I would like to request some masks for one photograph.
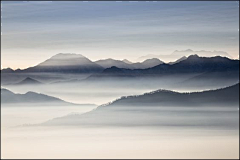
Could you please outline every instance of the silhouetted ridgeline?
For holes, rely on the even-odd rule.
[[[131,96],[123,97],[111,103],[100,106],[94,110],[84,114],[78,114],[61,117],[50,120],[40,125],[49,126],[59,126],[57,125],[70,126],[78,125],[85,126],[156,126],[201,127],[211,127],[208,129],[221,128],[225,128],[238,129],[239,124],[237,107],[239,107],[239,84],[221,89],[200,92],[188,93],[181,93],[164,90],[160,90],[138,96]]]
[[[119,76],[119,77],[123,76],[125,77],[130,76],[128,77],[145,76],[162,76],[166,75],[183,74],[193,74],[210,73],[219,72],[223,74],[220,76],[224,76],[225,73],[230,72],[234,73],[239,74],[239,60],[232,60],[228,58],[219,56],[207,58],[208,57],[200,57],[196,55],[191,55],[186,59],[179,61],[181,62],[170,64],[166,64],[164,63],[151,68],[145,69],[127,69],[114,67],[108,68],[102,71],[102,72],[91,76],[91,78],[106,77],[114,77]]]
[[[79,54],[66,54],[60,53],[41,63],[36,66],[28,68],[23,70],[19,70],[19,69],[15,71],[9,68],[1,70],[2,73],[27,72],[51,72],[74,73],[101,73],[99,72],[106,73],[112,73],[116,74],[115,66],[116,67],[122,70],[120,73],[131,74],[161,74],[166,73],[170,74],[175,73],[199,73],[204,72],[227,71],[234,71],[239,70],[239,60],[234,60],[224,57],[217,56],[215,57],[200,57],[197,55],[191,55],[187,58],[183,57],[175,62],[170,63],[168,64],[155,58],[146,60],[144,62],[132,63],[127,63],[123,61],[111,59],[101,60],[94,62],[83,56]]]
[[[127,60],[119,61],[121,60],[108,59],[96,61],[95,63],[99,64],[101,66],[106,69],[107,68],[115,67],[127,69],[144,69],[153,67],[164,63],[165,62],[158,60],[160,59],[154,58],[150,59],[148,59],[142,62],[132,63]]]
[[[53,105],[59,106],[64,105],[68,106],[71,105],[78,105],[76,104],[70,103],[62,100],[58,98],[46,95],[39,93],[32,92],[28,92],[24,94],[17,94],[10,91],[6,89],[2,88],[1,89],[1,104],[4,105],[11,105],[17,107],[23,104],[24,107],[24,104],[32,104],[34,108],[34,104],[42,104],[43,108],[46,104],[46,106]]]
[[[191,107],[198,106],[210,106],[208,105],[215,106],[233,106],[231,105],[238,106],[239,104],[239,83],[233,86],[221,89],[206,91],[201,92],[183,93],[176,92],[165,90],[159,90],[141,95],[135,96],[130,96],[122,97],[119,99],[107,105],[104,105],[98,108],[102,108],[126,107],[131,106],[160,106],[158,107],[165,106],[193,106]]]
[[[33,67],[32,67],[22,70],[15,71],[18,72],[26,73],[45,72],[65,73],[92,73],[101,72],[104,68],[97,64],[93,62],[87,58],[79,54],[68,54],[60,53]],[[3,70],[3,72],[6,72],[6,70]]]
[[[205,85],[209,88],[215,84],[217,88],[221,86],[227,86],[236,83],[239,79],[239,60],[235,60],[224,57],[217,56],[215,57],[200,57],[197,55],[192,55],[188,57],[184,57],[178,61],[169,64],[163,63],[160,60],[154,59],[147,60],[141,63],[136,63],[126,62],[110,59],[93,62],[81,55],[73,54],[57,54],[39,65],[23,70],[18,70],[14,71],[10,69],[6,69],[2,70],[1,75],[2,85],[16,84],[17,83],[28,77],[34,77],[34,79],[46,83],[59,81],[74,82],[73,78],[77,82],[82,81],[87,82],[90,80],[98,81],[105,80],[112,80],[115,82],[123,79],[126,80],[133,80],[141,78],[145,79],[150,82],[153,78],[169,78],[170,83],[173,79],[177,80],[176,83],[180,83],[179,86],[188,86],[192,87],[196,86],[200,87]],[[128,68],[130,66],[139,65],[146,69],[129,69],[121,68],[111,65],[115,65]],[[96,64],[101,62],[101,65],[107,65],[103,67],[98,64]],[[152,65],[155,67],[148,68]],[[110,68],[103,69],[109,66]],[[73,75],[75,76],[69,76],[69,74]],[[157,65],[158,63],[162,64]]]
[[[172,54],[166,55],[155,55],[151,54],[138,58],[138,60],[142,61],[146,59],[157,58],[161,59],[165,61],[167,60],[168,61],[174,59],[180,59],[180,58],[185,56],[186,57],[191,56],[189,55],[194,55],[196,54],[202,57],[210,57],[219,56],[219,55],[223,57],[233,58],[226,52],[222,51],[207,51],[203,50],[199,51],[196,51],[189,49],[185,50],[183,50],[181,51],[175,50]]]

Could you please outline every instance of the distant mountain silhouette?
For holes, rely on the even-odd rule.
[[[148,59],[142,62],[132,63],[126,59],[122,61],[118,60],[111,59],[101,60],[94,62],[91,61],[87,58],[79,54],[66,54],[60,53],[41,63],[36,66],[21,70],[19,69],[15,71],[9,68],[1,70],[1,73],[28,73],[43,72],[66,73],[101,73],[105,69],[109,68],[114,67],[125,69],[129,69],[134,70],[142,74],[142,72],[152,72],[154,73],[158,67],[164,72],[168,70],[174,66],[179,65],[179,66],[183,64],[191,61],[197,64],[191,64],[191,66],[181,66],[183,67],[190,68],[194,65],[194,68],[198,68],[205,65],[206,67],[206,63],[213,63],[212,67],[217,65],[216,63],[226,65],[222,63],[230,63],[226,61],[228,60],[233,62],[235,60],[230,60],[229,58],[217,56],[215,57],[199,57],[196,53],[195,55],[191,55],[187,58],[188,57],[181,56],[177,61],[168,63],[168,64],[161,61],[157,58]],[[173,68],[177,73],[179,70],[178,68]],[[137,69],[146,69],[145,71],[141,71]],[[192,50],[185,51],[191,53]],[[201,53],[204,51],[199,51],[197,52]],[[172,65],[172,67],[166,66],[168,65]],[[195,67],[200,64],[202,66]],[[175,54],[180,51],[176,51]],[[215,51],[214,53],[219,53]]]
[[[106,69],[107,68],[115,67],[127,69],[144,69],[153,67],[163,63],[165,63],[156,58],[152,58],[154,59],[148,59],[142,62],[133,63],[127,60],[123,61],[111,59],[100,60],[95,62],[96,63],[100,65],[101,66]]]
[[[217,57],[200,57],[197,55],[192,55],[187,58],[177,63],[171,64],[166,64],[164,63],[151,68],[143,69],[132,69],[134,70],[114,67],[109,68],[98,74],[96,74],[90,77],[90,78],[99,77],[113,77],[120,76],[118,77],[125,76],[123,77],[129,76],[129,77],[150,76],[162,76],[166,75],[183,74],[196,74],[207,73],[220,72],[224,74],[226,72],[239,72],[239,60],[232,60],[225,57],[215,56]]]
[[[151,68],[164,63],[165,62],[158,60],[160,59],[154,58],[150,59],[148,59],[140,63],[140,62],[132,64],[133,68],[136,69],[144,69]]]
[[[56,80],[60,82],[63,81],[68,82],[69,80],[77,82],[82,81],[86,82],[90,80],[93,81],[110,79],[111,80],[128,79],[128,78],[132,79],[141,78],[138,80],[142,80],[148,78],[154,79],[159,78],[164,78],[171,77],[171,79],[179,78],[179,81],[175,83],[181,82],[185,83],[184,85],[178,84],[184,86],[188,81],[192,83],[190,87],[197,85],[193,83],[199,81],[202,85],[206,80],[209,82],[208,85],[222,81],[223,82],[216,86],[216,87],[229,85],[239,80],[239,60],[235,60],[224,57],[219,56],[213,57],[201,57],[197,55],[191,55],[187,57],[183,57],[175,62],[171,63],[164,63],[158,59],[151,59],[144,61],[140,63],[133,63],[129,64],[122,61],[114,60],[110,59],[106,60],[102,60],[102,65],[107,65],[104,67],[110,67],[105,69],[101,66],[96,63],[92,62],[86,58],[80,55],[72,54],[59,54],[54,56],[48,60],[34,67],[29,68],[24,70],[20,70],[12,72],[9,68],[10,73],[8,74],[2,73],[2,84],[7,85],[18,82],[24,77],[31,77],[32,71],[34,74],[39,73],[38,77],[45,80],[46,83],[48,83],[47,75],[49,72],[58,73],[65,73],[63,74],[72,73],[86,73],[85,77],[78,79],[78,77],[74,78],[74,79],[70,76],[63,76]],[[46,73],[46,75],[43,75],[42,72]],[[119,65],[124,68],[117,67]],[[106,64],[105,61],[110,61]],[[71,64],[70,67],[66,64]],[[128,67],[129,69],[125,69]]]
[[[57,103],[66,104],[68,103],[58,98],[52,97],[53,96],[48,96],[43,94],[32,92],[28,92],[24,94],[16,94],[6,89],[1,88],[1,103],[3,104],[20,103]]]
[[[1,73],[13,73],[14,71],[14,70],[10,68],[5,68],[7,69],[3,69],[2,68]]]
[[[197,88],[201,87],[202,88],[217,87],[225,85],[228,85],[239,82],[239,72],[237,71],[222,71],[224,72],[219,71],[217,72],[207,72],[194,76],[193,77],[183,81],[176,85],[181,86],[180,88],[189,88],[187,87]]]
[[[165,90],[159,90],[141,95],[135,96],[130,96],[122,97],[110,103],[100,106],[96,109],[84,114],[79,114],[61,117],[53,119],[40,125],[65,125],[69,126],[74,125],[89,125],[95,126],[99,125],[118,126],[159,126],[157,125],[166,126],[190,126],[218,127],[222,127],[238,129],[239,124],[232,116],[238,117],[238,113],[237,109],[239,106],[239,84],[237,84],[232,86],[220,89],[198,92],[186,93],[182,93]],[[219,107],[227,108],[233,110],[232,112],[228,111],[222,112]],[[212,107],[219,109],[207,110]]]
[[[30,91],[24,94],[17,94],[12,92],[7,89],[1,88],[1,104],[11,104],[17,107],[18,107],[19,104],[36,104],[40,103],[42,104],[46,104],[46,106],[51,105],[55,105],[59,106],[66,105],[66,106],[73,105],[89,105],[94,106],[90,104],[76,104],[67,102],[58,98],[54,97],[39,93],[33,92]],[[44,105],[43,106],[44,108]]]
[[[13,85],[37,85],[42,84],[42,83],[32,78],[28,77],[26,78],[20,82]]]
[[[122,61],[128,64],[132,64],[132,62],[128,61],[130,60],[125,59],[123,60]]]
[[[103,69],[104,68],[95,63],[91,61],[87,58],[79,54],[72,54],[64,53],[60,53],[41,63],[36,66],[28,68],[24,70],[21,71],[24,72],[48,72],[67,73],[94,73],[101,72]]]
[[[131,65],[132,64],[126,63],[123,61],[111,59],[104,59],[106,60],[101,60],[95,61],[95,63],[103,67],[104,68],[110,68],[114,66],[120,68],[128,68],[126,69],[132,68]]]
[[[183,56],[183,57],[173,62],[169,62],[168,64],[172,64],[170,65],[178,63],[188,58],[185,56]]]
[[[174,59],[179,59],[184,56],[188,57],[188,56],[197,54],[198,56],[205,57],[209,57],[220,56],[225,57],[232,58],[228,53],[221,51],[207,51],[203,50],[199,51],[194,51],[190,49],[186,49],[188,50],[177,51],[179,50],[174,51],[172,54],[166,55],[157,55],[151,54],[138,58],[138,61],[143,61],[147,59],[156,58],[160,59],[164,61],[172,61]]]
[[[208,57],[210,58],[204,57],[200,57],[197,55],[191,55],[186,59],[180,62],[173,65],[172,65],[174,70],[175,68],[177,72],[201,72],[224,71],[228,71],[239,70],[239,60],[232,60],[225,57],[215,56],[217,57]],[[171,67],[169,69],[173,71]],[[157,67],[159,67],[158,65]]]
[[[194,51],[190,49],[186,49],[188,50],[179,51],[177,50],[172,53],[172,55],[185,56],[189,56],[194,54],[198,54],[196,55],[203,57],[208,57],[219,56],[231,58],[231,57],[227,52],[219,51],[207,51],[203,50],[199,51]]]

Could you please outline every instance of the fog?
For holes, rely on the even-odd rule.
[[[237,106],[215,107],[217,106],[195,107],[152,107],[146,106],[141,109],[134,107],[129,107],[125,109],[118,108],[113,110],[109,110],[103,111],[99,108],[91,107],[62,107],[58,108],[49,106],[43,108],[39,106],[14,107],[2,106],[2,134],[1,141],[3,158],[82,158],[216,158],[239,158],[239,112]],[[28,126],[22,124],[34,124]]]
[[[12,105],[2,104],[1,107],[1,113],[2,111],[1,118],[1,125],[2,129],[12,128],[23,125],[24,124],[34,124],[41,123],[50,119],[63,116],[70,114],[74,114],[78,113],[79,114],[83,113],[88,112],[96,108],[97,106],[68,106],[52,106],[48,105],[32,104],[33,105],[26,104],[22,105],[16,104]]]
[[[40,77],[31,75],[19,76],[22,78],[16,77],[10,79],[8,83],[14,83],[13,80],[14,79],[15,83],[18,82],[27,77],[31,77],[44,83],[39,85],[6,85],[7,81],[5,79],[2,85],[3,87],[11,90],[17,93],[25,93],[29,91],[33,91],[39,93],[48,94],[46,95],[57,97],[69,102],[83,104],[87,104],[87,103],[100,105],[114,100],[122,96],[137,95],[153,91],[159,89],[165,89],[183,92],[201,91],[204,90],[215,89],[228,86],[238,82],[235,78],[226,80],[225,81],[217,79],[209,81],[204,81],[196,82],[191,85],[185,84],[183,82],[192,78],[199,75],[198,74],[180,75],[169,76],[159,77],[146,77],[124,78],[114,77],[108,78],[86,79],[87,75],[85,74],[76,75],[72,74],[67,75],[55,74],[57,75],[52,74],[51,76],[52,78],[47,79],[48,74],[44,75]],[[55,79],[53,80],[53,76]]]
[[[194,129],[172,128],[174,129],[164,128],[138,128],[135,127],[131,128],[53,128],[37,128],[17,129],[6,132],[3,132],[2,147],[2,158],[61,158],[73,158],[77,159],[84,158],[164,158],[239,158],[239,140],[238,133],[230,131],[226,132],[213,131]]]
[[[2,158],[24,158],[73,158],[77,159],[86,158],[154,158],[162,159],[167,158],[199,158],[212,158],[216,159],[221,158],[239,158],[239,105],[210,105],[201,107],[197,106],[167,106],[161,105],[150,106],[150,104],[141,105],[141,107],[128,105],[115,107],[106,105],[122,96],[137,95],[152,91],[159,89],[165,89],[183,92],[188,91],[199,91],[220,88],[234,84],[236,81],[226,81],[223,83],[216,83],[210,87],[199,84],[194,87],[181,85],[186,80],[197,75],[187,75],[189,76],[147,78],[131,79],[121,79],[117,78],[85,81],[84,79],[64,82],[59,83],[55,80],[50,82],[44,81],[43,85],[2,85],[14,93],[25,93],[29,91],[40,93],[59,98],[65,101],[80,104],[97,104],[95,105],[74,105],[52,106],[49,104],[37,104],[33,103],[29,104],[1,104],[1,147]],[[103,104],[107,104],[100,107],[96,107]]]

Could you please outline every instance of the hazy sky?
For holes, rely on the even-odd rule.
[[[216,50],[226,51],[236,59],[239,53],[239,6],[235,1],[227,2],[162,2],[157,2],[2,2],[2,35],[1,62],[3,67],[22,68],[35,65],[58,53],[79,53],[93,60],[108,58],[136,60],[139,57],[149,54],[170,54],[175,50],[183,50],[187,49],[200,50],[207,50],[211,51]]]

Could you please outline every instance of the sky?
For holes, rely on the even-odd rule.
[[[165,55],[171,54],[174,50],[180,50],[193,49],[191,50],[225,51],[233,57],[238,59],[239,51],[239,4],[235,1],[202,2],[198,1],[187,2],[182,1],[174,2],[159,1],[155,2],[105,2],[101,1],[97,2],[54,2],[39,1],[35,2],[2,2],[1,52],[1,66],[4,68],[10,67],[14,69],[21,68],[25,68],[36,65],[56,54],[61,53],[76,53],[81,54],[92,60],[109,58],[120,59],[127,59],[134,61],[140,57],[148,54]]]

